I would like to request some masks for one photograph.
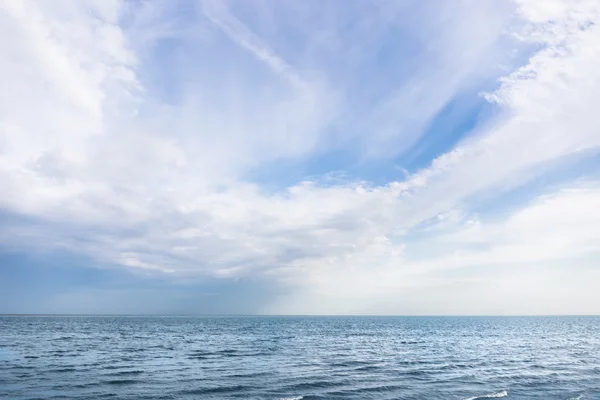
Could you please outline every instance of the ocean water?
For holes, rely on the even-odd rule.
[[[239,317],[1,316],[0,321],[0,399],[13,399],[353,399],[600,399],[600,317]]]

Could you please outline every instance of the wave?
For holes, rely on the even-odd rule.
[[[508,396],[508,392],[505,390],[502,391],[497,393],[487,394],[486,395],[476,396],[463,399],[465,400],[474,400],[490,398],[503,398]]]
[[[297,396],[295,397],[289,397],[281,398],[278,400],[301,400],[305,397],[301,396]]]

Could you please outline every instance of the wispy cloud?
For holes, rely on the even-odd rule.
[[[259,60],[267,65],[271,70],[280,75],[291,84],[300,88],[304,87],[304,82],[295,70],[291,66],[264,43],[250,30],[229,12],[226,3],[206,0],[202,2],[202,10],[208,19],[221,29],[229,38],[241,47],[251,53]]]

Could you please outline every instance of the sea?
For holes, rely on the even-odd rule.
[[[0,399],[272,399],[276,400],[355,399],[600,399],[600,317],[391,317],[177,316],[0,316]]]

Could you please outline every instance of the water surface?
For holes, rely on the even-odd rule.
[[[80,399],[103,398],[128,399],[466,399],[488,398],[525,399],[600,399],[600,317],[206,317],[4,316],[0,316],[0,399]]]

